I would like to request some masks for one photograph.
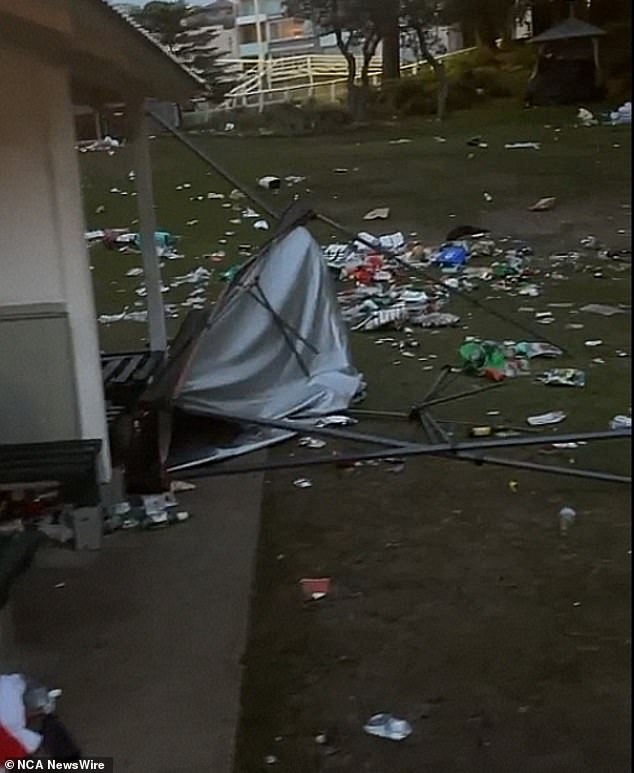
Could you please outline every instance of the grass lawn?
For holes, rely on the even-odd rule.
[[[249,648],[247,652],[236,773],[346,771],[413,773],[576,773],[628,770],[630,654],[630,487],[435,459],[417,459],[396,475],[383,466],[267,474]],[[501,104],[493,108],[454,115],[448,122],[420,121],[328,137],[252,139],[195,135],[193,139],[244,183],[253,185],[264,174],[306,176],[306,182],[264,196],[280,211],[297,193],[353,229],[375,230],[361,218],[371,207],[390,206],[391,216],[379,230],[415,232],[424,243],[440,242],[450,228],[462,224],[488,227],[497,235],[526,239],[533,246],[543,294],[534,299],[481,288],[476,296],[498,310],[530,323],[567,350],[554,366],[584,368],[589,379],[584,389],[556,389],[519,377],[495,391],[437,409],[437,417],[479,423],[499,421],[522,426],[528,414],[562,408],[569,415],[561,431],[605,429],[610,418],[630,407],[630,359],[616,354],[630,351],[630,312],[608,318],[577,311],[586,303],[630,304],[630,265],[587,257],[558,269],[565,278],[552,277],[551,252],[578,250],[580,238],[592,233],[613,249],[630,247],[630,128],[576,128],[574,108],[522,110]],[[157,138],[153,144],[158,226],[181,235],[185,259],[165,262],[166,281],[201,264],[215,271],[207,291],[212,299],[221,286],[218,274],[240,260],[238,245],[260,243],[264,236],[247,221],[230,224],[239,214],[218,200],[190,201],[190,196],[232,189],[170,138]],[[462,316],[461,329],[417,332],[422,360],[399,358],[398,350],[374,341],[394,333],[352,334],[353,354],[369,385],[366,408],[403,410],[422,397],[443,363],[457,364],[457,349],[465,335],[521,340],[526,335],[458,298],[447,309]],[[134,197],[109,192],[112,187],[131,191],[129,158],[125,149],[114,156],[87,153],[82,159],[89,228],[130,225],[135,217]],[[125,275],[140,259],[93,247],[92,260],[100,314],[143,303],[134,293],[140,278]],[[624,472],[630,467],[629,448],[621,441],[556,452],[552,463]],[[370,715],[382,710],[409,719],[414,730],[401,744],[368,737],[361,728]],[[133,348],[143,341],[145,326],[136,322],[101,326],[103,349]],[[299,596],[299,578],[331,576],[334,590],[326,600],[306,607]],[[415,427],[366,420],[359,429],[420,438]],[[557,515],[563,504],[573,506],[579,515],[567,539],[561,537]],[[551,212],[531,213],[526,208],[543,196],[558,197]],[[506,150],[504,144],[516,141],[540,141],[541,150]],[[166,302],[181,304],[192,286],[182,286],[166,294]],[[540,328],[534,314],[551,308],[557,322]],[[540,450],[522,450],[515,457],[548,462]],[[299,490],[291,484],[301,474],[312,478],[313,488]],[[478,134],[489,147],[469,147],[466,142]],[[221,263],[203,257],[223,249],[227,254]],[[468,388],[474,381],[460,376],[455,389]],[[336,235],[314,228],[323,242]],[[173,334],[185,313],[169,322]],[[602,339],[602,346],[586,347],[588,339]],[[273,459],[288,453],[288,447],[272,451]],[[325,732],[329,744],[314,741]]]

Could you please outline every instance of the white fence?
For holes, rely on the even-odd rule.
[[[226,66],[237,82],[219,107],[211,108],[201,104],[195,112],[187,116],[187,125],[204,124],[210,113],[238,108],[257,108],[261,110],[264,106],[289,101],[306,101],[312,98],[327,102],[336,103],[345,96],[348,70],[346,59],[340,54],[314,54],[271,58],[259,61],[255,59],[221,59],[217,62]],[[382,63],[381,57],[376,57],[371,62],[369,73],[371,85],[378,85],[381,77]],[[426,60],[400,66],[402,76],[414,75],[429,66]],[[476,49],[469,48],[443,55],[439,59],[446,60]],[[362,60],[357,56],[357,80],[361,77]]]

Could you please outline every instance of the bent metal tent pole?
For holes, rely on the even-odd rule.
[[[274,461],[256,465],[229,467],[224,468],[218,465],[190,470],[183,470],[178,474],[184,479],[192,479],[278,470],[302,468],[321,465],[328,465],[372,459],[383,460],[392,456],[400,457],[427,454],[447,457],[447,452],[454,448],[449,444],[437,444],[412,450],[401,446],[379,452],[369,453],[345,454],[334,456],[309,458],[301,460]],[[478,458],[477,464],[492,464],[517,467],[529,470],[554,473],[591,479],[599,481],[631,484],[631,478],[597,471],[589,471],[526,463],[483,456]],[[605,439],[595,437],[596,433],[585,433],[574,437],[588,440]],[[630,435],[617,435],[610,439],[630,437]]]
[[[455,454],[447,454],[446,457],[464,461],[469,461],[478,465],[487,464],[532,471],[542,472],[580,478],[591,479],[609,482],[631,483],[631,478],[610,473],[598,471],[552,465],[547,465],[526,461],[507,459],[474,453],[459,452]],[[434,433],[445,442],[450,442],[450,435],[443,429],[429,411],[421,410],[421,420],[426,420],[426,426],[432,431],[428,433],[432,442]]]
[[[341,461],[356,461],[376,459],[384,459],[388,456],[417,456],[429,454],[481,451],[496,448],[506,448],[574,442],[585,442],[595,440],[611,440],[631,438],[631,430],[602,431],[554,434],[547,437],[526,436],[497,438],[433,444],[424,444],[402,441],[397,438],[382,437],[330,428],[298,426],[298,424],[290,421],[267,419],[256,419],[244,416],[223,414],[220,418],[230,421],[290,431],[296,434],[303,431],[316,435],[386,445],[386,451],[349,452],[335,456],[318,457],[291,463],[291,466],[326,464]]]

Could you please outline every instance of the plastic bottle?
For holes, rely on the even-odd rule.
[[[566,536],[570,527],[574,522],[576,518],[576,512],[573,508],[566,506],[560,510],[559,515],[560,533],[564,536]]]

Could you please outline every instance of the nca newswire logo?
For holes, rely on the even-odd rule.
[[[6,760],[4,764],[4,769],[8,773],[14,773],[14,771],[99,771],[102,773],[113,773],[113,762],[112,758],[87,758],[82,760],[70,761],[59,761],[52,759],[28,759]],[[4,770],[0,764],[0,771]]]

